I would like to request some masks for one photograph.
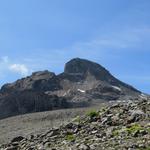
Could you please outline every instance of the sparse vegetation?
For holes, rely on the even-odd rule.
[[[69,141],[74,141],[75,140],[75,136],[71,133],[69,133],[67,134],[65,139]]]
[[[100,114],[95,110],[92,110],[87,113],[87,115],[91,118],[96,117]]]
[[[137,131],[142,130],[144,129],[140,126],[142,125],[140,125],[136,123],[132,125],[131,126],[126,128],[126,131],[130,134],[135,133]]]

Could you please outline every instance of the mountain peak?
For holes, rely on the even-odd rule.
[[[103,67],[97,63],[84,59],[79,58],[75,58],[66,63],[64,73],[71,74],[75,74],[73,75],[77,74],[86,75],[88,73],[94,76],[96,79],[104,81],[108,81],[109,83],[109,81],[114,79],[112,75]]]
[[[87,71],[94,72],[98,71],[105,70],[102,66],[94,62],[84,59],[79,58],[75,58],[66,63],[64,72],[67,73],[86,73]]]

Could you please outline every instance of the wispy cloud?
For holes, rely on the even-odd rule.
[[[13,64],[9,66],[9,70],[20,74],[23,76],[25,76],[29,74],[29,70],[26,65],[22,64]]]
[[[26,76],[30,73],[30,69],[24,64],[20,63],[13,63],[12,60],[10,60],[8,56],[2,56],[0,59],[0,69],[1,67],[0,71],[0,75],[3,76],[4,76],[5,72],[9,72],[8,71],[16,73],[21,75],[22,76]]]

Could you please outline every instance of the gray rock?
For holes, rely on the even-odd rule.
[[[25,138],[21,136],[17,136],[19,137],[15,137],[15,138],[11,140],[11,143],[23,141],[22,140]]]
[[[90,150],[90,147],[84,144],[81,144],[79,147],[80,150]]]

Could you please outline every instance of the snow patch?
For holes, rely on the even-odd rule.
[[[119,91],[122,91],[121,88],[120,88],[116,86],[112,86],[113,88]]]
[[[80,92],[82,93],[85,93],[85,91],[80,89],[76,90]]]

